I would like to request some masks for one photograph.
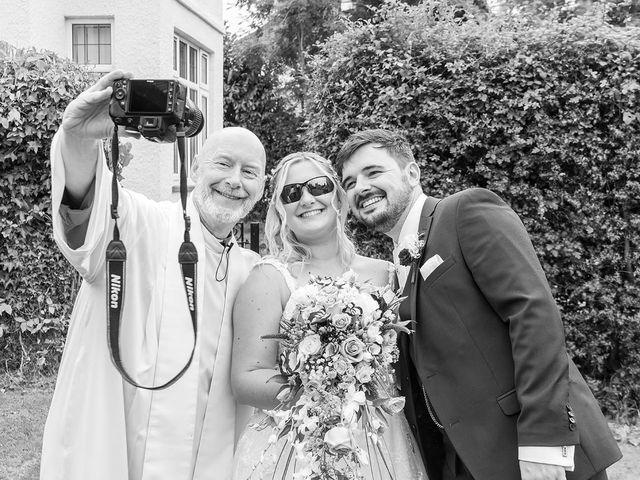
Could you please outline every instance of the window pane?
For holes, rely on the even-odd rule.
[[[189,90],[189,99],[195,103],[197,106],[198,93],[196,90],[190,89]]]
[[[208,84],[208,58],[206,54],[202,54],[201,73],[201,82],[204,84]]]
[[[190,71],[189,80],[193,82],[198,82],[197,70],[198,64],[198,50],[192,47],[189,47],[189,69]]]
[[[111,45],[100,45],[99,48],[99,63],[102,64],[111,64]]]
[[[111,44],[111,26],[109,25],[101,25],[99,31],[99,43],[102,45],[107,45]]]
[[[202,111],[205,124],[202,133],[204,139],[208,138],[207,137],[208,123],[208,99],[206,96],[202,96],[201,101],[201,109]]]
[[[187,44],[181,41],[179,45],[179,66],[180,64],[179,72],[179,76],[186,79],[187,77]]]
[[[88,25],[86,26],[87,36],[87,44],[98,44],[99,42],[99,26],[97,25]]]
[[[187,158],[188,163],[186,164],[190,167],[193,162],[193,158],[198,154],[199,149],[198,140],[198,136],[194,137],[189,138],[189,151],[190,149],[189,155]]]
[[[72,44],[76,45],[85,43],[84,42],[84,25],[83,25],[76,24],[72,25]]]
[[[87,54],[86,63],[93,64],[99,64],[98,50],[98,46],[96,45],[87,45],[86,50],[87,50]]]
[[[174,38],[173,43],[173,69],[174,71],[177,70],[177,40],[178,39]]]
[[[73,62],[79,63],[78,52],[79,47],[77,45],[73,45],[72,48],[72,58]]]

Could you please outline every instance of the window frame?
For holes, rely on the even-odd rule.
[[[206,74],[206,80],[210,79],[210,61],[211,53],[203,48],[198,44],[179,32],[174,32],[173,39],[173,76],[188,87],[188,98],[192,99],[195,95],[197,104],[205,117],[205,125],[203,131],[195,137],[187,140],[185,144],[185,153],[187,161],[187,176],[190,172],[192,157],[197,154],[208,136],[210,104],[210,82],[202,82],[203,76],[203,58],[206,58],[207,69]],[[174,150],[174,162],[173,171],[175,178],[179,176],[180,161],[176,143]],[[184,50],[185,58],[183,63],[181,48],[181,43],[185,46]],[[195,72],[191,61],[195,58]],[[191,78],[193,73],[195,77],[195,82]],[[191,57],[194,50],[195,57]],[[180,75],[184,69],[184,76]]]
[[[114,59],[114,22],[112,16],[98,16],[82,17],[75,16],[71,17],[65,17],[66,31],[66,35],[67,57],[73,61],[73,25],[108,25],[110,28],[110,63],[99,64],[87,63],[79,63],[77,64],[92,68],[96,72],[108,72],[113,69]]]

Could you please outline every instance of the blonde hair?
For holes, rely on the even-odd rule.
[[[317,154],[309,152],[296,152],[284,157],[272,172],[271,185],[272,194],[266,216],[265,227],[265,234],[270,254],[285,263],[296,261],[305,261],[311,258],[310,250],[298,240],[286,223],[286,213],[281,199],[281,195],[289,169],[293,164],[304,161],[311,162],[332,180],[334,184],[334,194],[331,203],[336,212],[336,236],[340,259],[345,267],[350,265],[356,253],[354,243],[348,238],[345,227],[348,210],[346,193],[341,186],[336,172],[328,160]]]

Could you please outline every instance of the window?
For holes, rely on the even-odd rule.
[[[186,140],[185,151],[187,165],[189,169],[192,159],[197,153],[207,137],[209,104],[208,78],[209,74],[209,54],[190,41],[176,34],[173,43],[174,48],[173,55],[173,61],[174,75],[188,87],[188,98],[199,107],[205,120],[205,125],[201,134]],[[179,175],[180,165],[177,144],[174,150],[174,173]]]
[[[112,54],[112,50],[113,40],[112,36],[113,28],[113,18],[109,16],[107,17],[67,17],[65,20],[67,33],[68,57],[78,64],[93,66],[95,72],[107,72],[111,70],[113,61]]]
[[[198,50],[190,46],[189,49],[189,79],[191,82],[198,83],[198,71],[197,73],[198,67]]]
[[[72,24],[72,60],[77,63],[81,64],[104,65],[109,65],[112,63],[111,58],[111,25],[107,24]]]
[[[200,104],[202,113],[203,113],[203,116],[206,120],[208,117],[208,97],[204,95],[202,95]],[[202,135],[203,134],[205,139],[207,138],[207,134],[206,129],[203,129]]]
[[[201,58],[201,77],[200,81],[203,85],[207,85],[208,83],[208,56],[206,53],[202,53]]]
[[[178,76],[184,79],[188,78],[187,77],[187,45],[184,41],[179,41],[178,58],[179,56],[179,67]]]

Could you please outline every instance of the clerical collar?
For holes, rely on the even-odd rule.
[[[213,234],[203,223],[203,235],[205,242],[206,247],[215,252],[222,252],[226,248],[233,244],[235,239],[234,240],[233,232],[230,232],[224,239],[220,239]]]

